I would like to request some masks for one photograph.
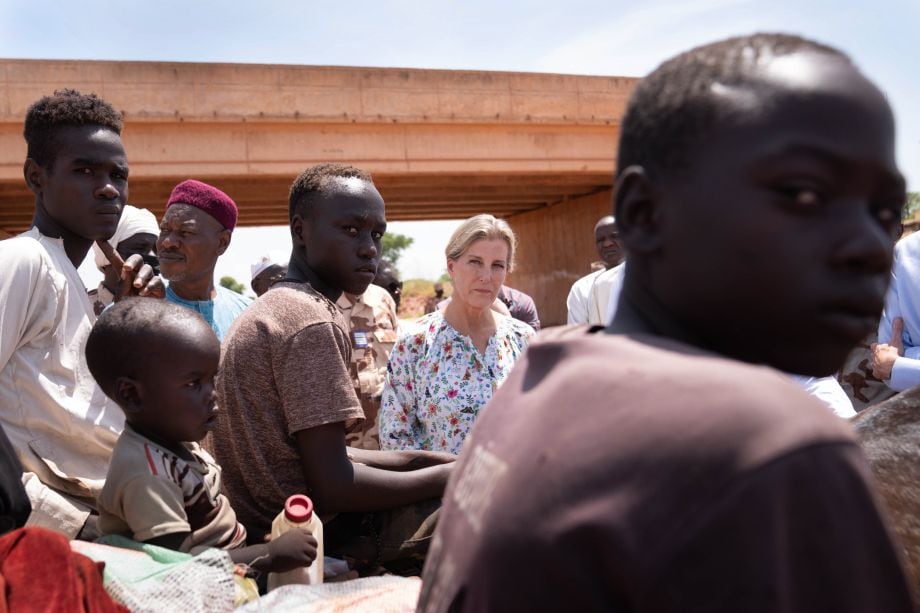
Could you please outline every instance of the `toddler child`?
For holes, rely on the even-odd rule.
[[[245,546],[246,532],[221,490],[221,468],[198,444],[215,425],[217,410],[214,382],[220,358],[220,343],[211,328],[200,316],[175,304],[155,299],[131,299],[118,302],[99,317],[86,344],[87,365],[100,386],[124,411],[126,423],[114,449],[105,484],[98,499],[101,532],[122,534],[139,541],[194,554],[210,547],[227,549],[233,562],[247,565],[258,571],[284,571],[311,565],[316,555],[316,539],[306,530],[293,530],[268,543]]]

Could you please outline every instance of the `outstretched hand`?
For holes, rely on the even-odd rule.
[[[155,274],[153,268],[149,265],[144,263],[142,256],[138,254],[131,255],[127,260],[123,259],[107,240],[98,240],[96,243],[115,270],[120,270],[120,283],[115,294],[115,302],[127,296],[137,296],[159,298],[165,298],[165,286],[161,278]]]

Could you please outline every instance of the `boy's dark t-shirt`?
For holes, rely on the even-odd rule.
[[[724,359],[659,337],[589,334],[583,326],[554,330],[530,347],[480,416],[448,486],[435,539],[424,570],[419,611],[509,611],[514,610],[657,611],[912,611],[910,597],[897,554],[870,487],[867,468],[848,425],[777,372]]]
[[[350,342],[344,317],[337,307],[306,283],[279,283],[257,300],[238,317],[222,344],[221,371],[218,380],[219,403],[218,424],[212,441],[216,457],[223,470],[224,489],[239,519],[247,529],[251,542],[260,542],[289,495],[308,492],[294,434],[300,431],[326,424],[364,417],[349,371]]]

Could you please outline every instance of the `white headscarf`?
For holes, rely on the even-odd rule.
[[[251,279],[255,279],[256,276],[266,269],[274,265],[284,266],[288,266],[288,257],[285,252],[278,250],[274,250],[262,256],[251,265]]]
[[[116,250],[119,243],[137,234],[145,233],[158,236],[160,231],[158,223],[153,213],[148,210],[125,204],[116,231],[108,241]],[[100,270],[109,263],[99,247],[93,242],[93,247],[96,266]]]

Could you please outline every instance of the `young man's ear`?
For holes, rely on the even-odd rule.
[[[296,246],[306,246],[307,240],[306,240],[309,233],[310,223],[309,216],[300,213],[296,213],[291,220],[290,226],[293,244]]]
[[[657,251],[661,246],[661,202],[658,190],[644,169],[639,166],[630,166],[620,173],[614,188],[614,213],[619,233],[619,239],[629,253],[645,254]]]
[[[27,158],[24,163],[23,169],[23,173],[25,181],[30,190],[36,195],[40,193],[43,185],[46,172],[45,168],[32,158]]]
[[[142,403],[143,393],[143,386],[133,378],[122,376],[116,379],[114,389],[115,399],[125,412],[127,414],[135,414],[140,412]]]

